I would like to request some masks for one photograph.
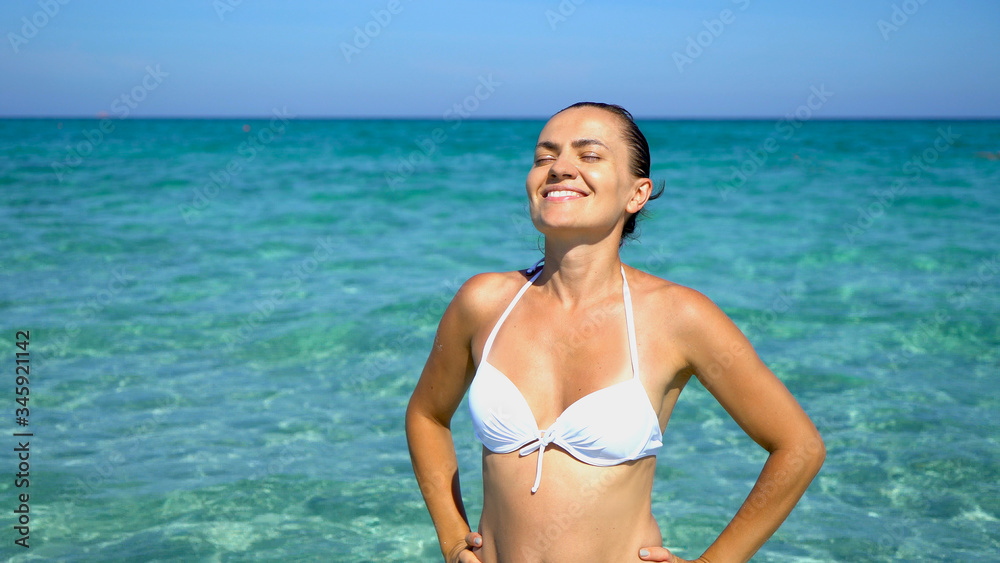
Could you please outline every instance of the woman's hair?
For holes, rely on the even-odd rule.
[[[572,108],[583,107],[594,107],[608,111],[616,115],[623,126],[624,138],[629,148],[631,173],[637,178],[649,178],[650,174],[651,161],[648,143],[645,137],[636,124],[631,114],[619,105],[596,102],[579,102],[560,110],[557,114]],[[645,207],[637,213],[632,214],[627,218],[623,227],[620,247],[629,239],[636,239],[635,229],[638,215],[645,216]],[[655,186],[648,200],[654,200],[662,195],[664,188],[664,182],[660,182],[659,186]]]

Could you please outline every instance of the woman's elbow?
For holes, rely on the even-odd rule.
[[[825,461],[826,455],[826,448],[822,437],[816,429],[807,440],[804,446],[804,452],[814,475],[819,471]]]
[[[795,471],[811,479],[818,473],[825,460],[826,454],[826,448],[821,436],[814,428],[808,433],[803,432],[794,438],[790,438],[786,445],[778,449],[785,452],[786,458],[792,465]]]

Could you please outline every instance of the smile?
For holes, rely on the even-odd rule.
[[[548,193],[546,196],[546,199],[573,199],[583,197],[583,195],[577,192],[566,190],[559,190]]]
[[[543,191],[543,199],[550,201],[566,201],[581,198],[587,195],[580,190],[563,186],[553,186]]]

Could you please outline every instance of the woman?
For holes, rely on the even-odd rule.
[[[544,236],[544,263],[526,271],[478,274],[464,283],[443,315],[433,347],[406,411],[406,432],[415,473],[447,563],[484,563],[684,561],[663,548],[660,528],[650,509],[656,450],[680,392],[695,375],[749,435],[770,454],[745,504],[698,561],[747,561],[785,519],[820,468],[826,453],[816,428],[784,386],[760,360],[745,337],[719,308],[698,292],[622,265],[618,252],[623,238],[634,231],[636,216],[653,197],[648,144],[627,111],[617,106],[584,102],[554,114],[541,131],[526,186],[532,222]],[[471,532],[462,500],[449,421],[468,390],[475,432],[483,443],[483,508],[478,532]]]

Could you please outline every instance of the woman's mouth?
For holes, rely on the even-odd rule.
[[[585,195],[579,191],[568,189],[553,189],[544,193],[544,199],[548,201],[566,201],[585,197]]]

